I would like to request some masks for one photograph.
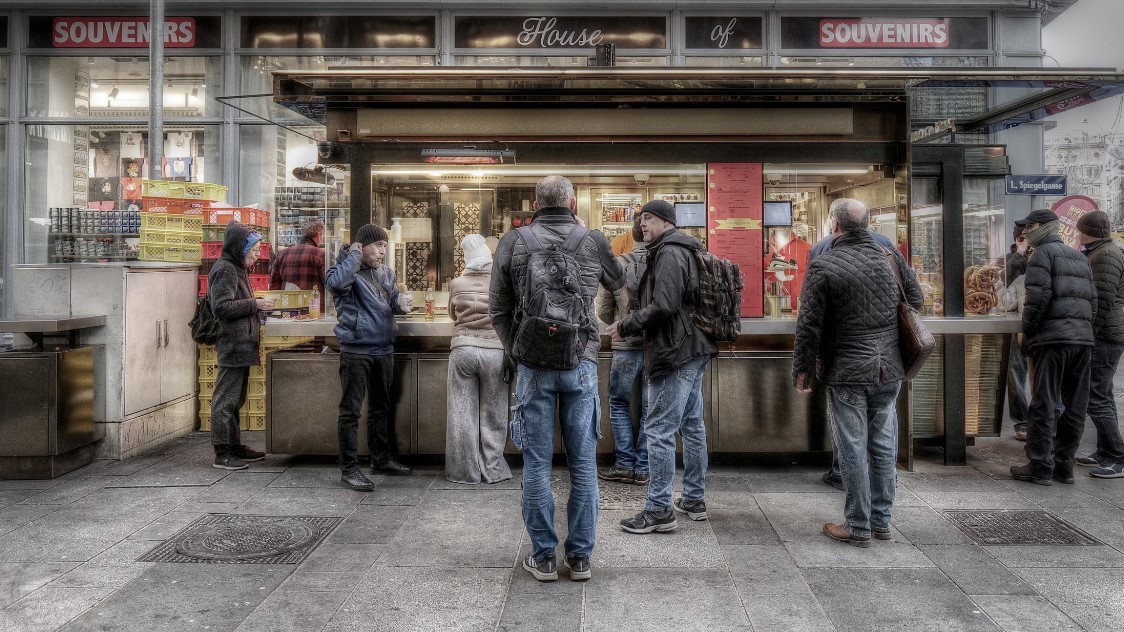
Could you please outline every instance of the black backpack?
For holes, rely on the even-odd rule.
[[[735,342],[741,334],[741,292],[745,288],[739,266],[726,259],[720,259],[700,246],[693,247],[672,243],[691,250],[698,272],[698,292],[694,295],[693,308],[691,314],[693,325],[715,342]]]
[[[523,293],[516,312],[516,326],[512,355],[520,361],[534,368],[549,370],[570,370],[577,367],[583,355],[586,343],[582,328],[589,321],[588,308],[582,294],[580,268],[575,257],[577,247],[590,232],[587,228],[576,226],[563,243],[544,248],[530,227],[523,227],[516,230],[526,247],[529,255],[524,281]]]
[[[212,345],[216,343],[219,334],[220,324],[210,308],[209,295],[205,295],[197,299],[197,306],[193,317],[190,323],[192,337],[195,342],[201,344]]]

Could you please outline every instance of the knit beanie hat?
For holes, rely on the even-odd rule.
[[[262,240],[262,235],[257,232],[251,232],[247,238],[244,248],[242,253],[243,259],[248,255],[254,244]]]
[[[355,237],[355,241],[365,246],[380,241],[389,241],[389,236],[385,229],[377,225],[371,224],[366,224],[357,231]]]
[[[492,260],[492,255],[484,237],[478,234],[469,234],[463,238],[460,245],[463,251],[466,262],[482,259]]]
[[[1110,238],[1111,230],[1109,218],[1106,212],[1098,210],[1086,213],[1079,218],[1077,222],[1077,228],[1079,232],[1089,237],[1102,238]]]
[[[673,205],[665,200],[653,200],[644,205],[641,210],[641,213],[648,213],[664,220],[676,226],[676,213]]]

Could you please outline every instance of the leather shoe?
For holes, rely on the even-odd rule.
[[[390,476],[409,476],[413,474],[411,468],[392,459],[381,464],[372,466],[371,471],[372,475],[382,474]]]
[[[375,487],[374,483],[358,471],[344,472],[341,477],[341,484],[345,487],[356,491],[365,492],[369,492],[373,491]]]
[[[850,545],[862,548],[866,548],[872,546],[872,541],[870,537],[864,538],[858,538],[853,535],[845,525],[832,523],[826,523],[823,528],[823,532],[830,538]]]

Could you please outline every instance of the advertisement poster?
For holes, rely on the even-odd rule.
[[[708,250],[719,258],[725,258],[739,265],[745,285],[742,295],[742,317],[763,317],[763,239],[762,216],[763,187],[761,163],[709,163],[707,172]]]
[[[1064,243],[1072,248],[1079,249],[1077,223],[1078,219],[1087,212],[1091,212],[1099,209],[1097,203],[1089,197],[1076,195],[1063,198],[1054,204],[1051,209],[1059,218],[1060,222],[1059,236]]]

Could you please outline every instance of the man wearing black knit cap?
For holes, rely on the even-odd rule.
[[[357,460],[357,427],[364,394],[368,399],[367,438],[373,474],[410,475],[412,470],[394,460],[388,438],[393,370],[393,354],[397,328],[393,314],[407,314],[413,307],[412,296],[398,293],[393,270],[384,263],[388,247],[388,236],[384,228],[368,223],[355,232],[355,242],[345,249],[335,265],[327,272],[325,284],[334,299],[338,317],[335,333],[340,345],[340,372],[342,387],[338,431],[342,486],[358,491],[372,491],[375,485],[361,473]]]
[[[648,445],[650,479],[645,507],[637,516],[620,521],[622,529],[635,534],[674,530],[677,526],[675,511],[693,520],[707,520],[704,498],[707,463],[706,433],[703,418],[702,380],[707,364],[718,353],[715,343],[694,325],[692,316],[698,291],[698,275],[692,251],[702,247],[696,239],[677,230],[674,205],[662,200],[654,200],[641,208],[641,228],[648,250],[648,266],[639,285],[639,308],[608,328],[607,332],[616,340],[643,334],[648,407],[644,430]],[[684,469],[682,496],[671,503],[675,468],[675,433],[682,436]]]
[[[1033,253],[1028,261],[1025,279],[1025,297],[1022,318],[1024,341],[1034,367],[1028,421],[1026,451],[1029,462],[1021,466],[1012,466],[1010,471],[1013,479],[1050,486],[1053,480],[1072,485],[1076,453],[1082,433],[1089,398],[1091,354],[1094,343],[1093,323],[1097,312],[1097,295],[1087,257],[1062,242],[1058,235],[1060,223],[1057,216],[1049,210],[1035,210],[1024,219],[1026,236]],[[1060,418],[1056,412],[1059,399],[1065,406]]]

